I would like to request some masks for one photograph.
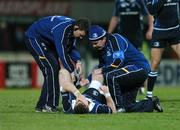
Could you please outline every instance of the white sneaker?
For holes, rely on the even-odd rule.
[[[117,113],[125,113],[126,112],[124,108],[119,108],[117,111]]]

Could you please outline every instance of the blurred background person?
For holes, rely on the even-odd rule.
[[[147,97],[150,98],[153,96],[152,90],[153,92],[154,85],[157,79],[158,73],[158,68],[162,58],[162,55],[166,47],[170,46],[176,53],[179,58],[180,58],[180,19],[179,14],[180,0],[155,0],[157,1],[150,0],[146,0],[146,5],[148,10],[154,17],[154,27],[152,35],[151,54],[151,71],[148,76]]]
[[[108,29],[108,33],[113,33],[111,32],[116,31],[122,35],[129,39],[129,40],[137,49],[141,49],[144,38],[143,37],[143,17],[146,16],[150,17],[149,16],[147,11],[142,0],[116,0],[115,3],[113,14],[113,15],[110,21]],[[151,31],[153,29],[149,28],[148,31]],[[149,27],[151,27],[150,25]],[[148,33],[150,32],[146,32]]]

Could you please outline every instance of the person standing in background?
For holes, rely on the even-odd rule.
[[[145,4],[150,14],[154,16],[154,27],[152,35],[151,54],[151,71],[148,75],[148,81],[147,92],[147,96],[145,97],[149,98],[153,97],[153,91],[154,85],[157,79],[158,73],[158,68],[162,58],[162,55],[166,47],[169,46],[174,50],[179,58],[180,58],[180,14],[179,10],[180,6],[180,0],[159,0],[153,1],[155,0],[145,0]]]
[[[144,16],[148,16],[148,20],[151,20],[151,16],[149,15],[148,14],[147,9],[146,9],[143,1],[141,0],[116,0],[112,18],[111,18],[108,29],[108,33],[111,33],[117,29],[118,33],[127,38],[137,49],[141,49],[143,41],[143,18]],[[151,38],[149,34],[152,32],[152,26],[153,25],[149,25],[149,28],[146,35],[149,40]],[[147,22],[149,23],[151,24],[151,22]],[[117,27],[118,25],[118,29]]]

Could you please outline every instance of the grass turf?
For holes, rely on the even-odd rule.
[[[164,112],[162,113],[152,112],[154,113],[121,113],[109,115],[102,114],[100,115],[71,115],[63,114],[62,111],[58,113],[54,114],[46,113],[37,113],[34,111],[34,107],[38,98],[40,94],[40,90],[32,89],[12,89],[0,90],[0,130],[86,130],[145,130],[180,130],[180,87],[156,87],[154,93],[160,97],[162,104],[164,108]],[[138,97],[142,99],[142,96]]]

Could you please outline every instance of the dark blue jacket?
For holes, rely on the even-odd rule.
[[[25,32],[26,37],[39,39],[43,39],[50,42],[45,42],[45,44],[50,44],[47,46],[55,46],[57,52],[61,61],[66,69],[70,72],[74,71],[74,67],[71,61],[73,60],[74,61],[80,60],[80,55],[76,48],[76,41],[74,37],[73,36],[73,25],[75,21],[75,20],[68,17],[62,16],[49,16],[43,18],[31,25],[27,31]]]
[[[100,63],[99,64],[99,68],[101,68],[101,67],[107,70],[107,69],[112,70],[114,69],[123,67],[129,65],[136,65],[143,68],[148,71],[150,70],[150,66],[148,62],[142,53],[135,48],[127,39],[122,36],[118,34],[108,34],[107,39],[107,41],[105,47],[99,53],[99,59]]]

